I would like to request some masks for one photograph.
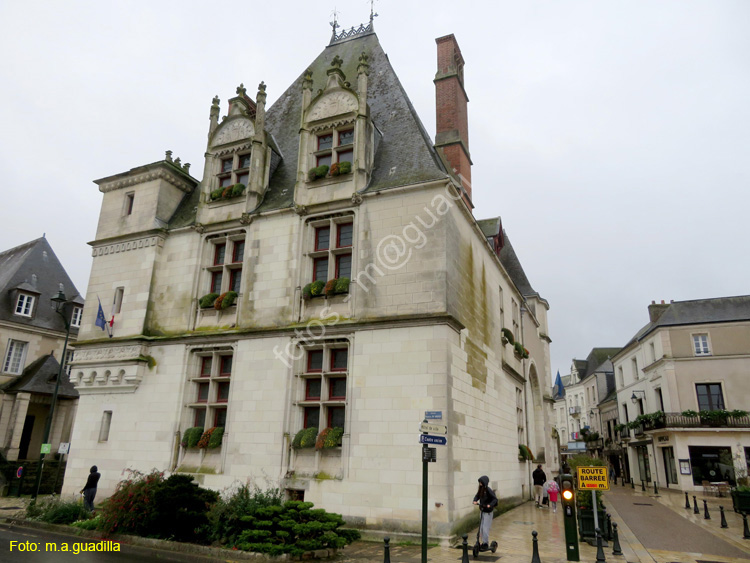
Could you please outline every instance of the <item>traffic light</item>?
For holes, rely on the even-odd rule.
[[[573,478],[571,475],[562,475],[562,487],[563,507],[567,504],[573,504],[575,496]]]
[[[575,502],[575,484],[573,476],[569,474],[562,474],[560,477],[562,502],[564,521],[566,544],[566,555],[568,561],[580,561],[578,542]]]

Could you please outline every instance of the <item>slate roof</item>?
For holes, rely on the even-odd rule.
[[[582,381],[594,373],[599,372],[610,372],[614,369],[612,363],[609,358],[614,357],[620,350],[620,348],[606,347],[593,348],[585,360],[573,359],[573,363],[576,367],[579,373],[580,381]]]
[[[499,254],[500,261],[523,296],[538,296],[539,294],[534,290],[529,281],[517,256],[506,231],[503,230],[504,245]]]
[[[61,282],[67,297],[83,305],[82,298],[49,244],[46,238],[41,237],[0,253],[0,320],[30,326],[65,332],[65,327],[63,321],[53,308],[50,299],[57,294]],[[14,315],[16,288],[24,289],[28,291],[33,290],[38,293],[34,316],[30,318]],[[78,329],[73,328],[70,334],[75,335]]]
[[[51,355],[44,355],[28,365],[21,375],[14,380],[6,383],[0,388],[6,393],[14,393],[23,392],[52,395],[60,366],[57,360]],[[63,371],[58,392],[58,398],[68,398],[73,399],[78,398],[79,394],[70,381],[69,376]]]

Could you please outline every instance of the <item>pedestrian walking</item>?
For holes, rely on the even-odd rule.
[[[547,489],[549,500],[550,505],[554,512],[556,512],[557,504],[559,489],[557,482],[553,479],[547,483]]]
[[[532,474],[533,481],[535,492],[535,497],[536,505],[538,508],[542,507],[543,495],[543,486],[547,480],[546,475],[542,468],[541,464],[537,466],[537,468]]]
[[[94,511],[94,501],[97,490],[97,485],[101,475],[98,471],[97,466],[92,466],[86,483],[84,487],[81,491],[84,497],[84,507],[89,511]]]
[[[479,532],[481,540],[481,549],[485,550],[489,549],[489,535],[493,517],[493,513],[494,507],[498,504],[498,500],[493,490],[488,485],[490,479],[486,476],[482,476],[478,479],[479,487],[472,503],[478,505],[481,511]]]

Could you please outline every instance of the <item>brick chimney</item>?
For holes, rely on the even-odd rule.
[[[469,101],[464,88],[464,60],[454,35],[450,34],[436,39],[437,47],[437,71],[434,81],[436,88],[436,132],[435,145],[458,176],[470,200],[471,196],[471,161],[469,151],[467,102]]]
[[[654,323],[658,320],[670,305],[665,303],[662,299],[660,304],[657,304],[654,300],[648,307],[650,322]]]

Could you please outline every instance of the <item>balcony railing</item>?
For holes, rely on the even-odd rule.
[[[658,420],[651,422],[644,422],[643,426],[645,430],[651,430],[665,428],[699,428],[714,427],[750,428],[750,416],[738,416],[714,417],[710,418],[704,414],[703,418],[700,413],[696,416],[686,416],[680,413],[665,413],[663,420]]]
[[[569,408],[569,414],[572,415],[579,415],[581,411],[580,406],[572,406],[570,407]]]
[[[626,428],[624,428],[619,431],[620,438],[623,439],[629,439],[631,436],[630,429]]]

